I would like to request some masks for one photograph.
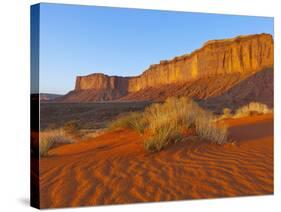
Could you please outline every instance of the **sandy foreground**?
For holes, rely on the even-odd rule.
[[[146,153],[143,148],[143,138],[133,131],[127,130],[121,130],[107,133],[87,141],[62,146],[52,149],[49,156],[40,160],[40,200],[42,208],[113,204],[177,200],[257,195],[273,194],[273,115],[267,115],[257,116],[225,121],[230,127],[230,138],[235,142],[224,145],[217,145],[195,139],[186,138],[184,141],[171,145],[159,153]]]

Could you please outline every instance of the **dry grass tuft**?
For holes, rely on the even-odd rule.
[[[247,116],[256,115],[271,113],[273,112],[271,108],[270,110],[267,105],[260,103],[256,102],[252,102],[248,104],[241,107],[237,109],[233,117],[234,118],[238,118]]]
[[[235,111],[232,111],[232,110],[228,108],[224,108],[223,110],[223,114],[217,117],[216,120],[217,121],[224,119],[232,119],[239,118],[256,115],[260,115],[264,114],[273,113],[273,110],[269,108],[268,107],[267,105],[257,102],[252,102],[239,108]]]
[[[218,127],[215,123],[207,119],[203,116],[199,116],[196,120],[195,127],[196,125],[196,131],[199,136],[206,139],[214,142],[218,144],[222,144],[226,143],[227,139],[227,130],[228,130],[227,126]]]
[[[227,119],[232,117],[232,110],[228,108],[224,108],[223,110],[223,114],[222,117],[223,119]]]
[[[66,144],[72,143],[74,142],[73,137],[66,133],[66,131],[62,129],[57,129],[55,130],[51,130],[40,132],[39,143],[39,150],[40,156],[47,156],[48,154],[49,149],[55,145]]]
[[[145,110],[144,115],[147,123],[148,129],[152,136],[149,140],[145,142],[145,149],[151,151],[151,146],[156,146],[156,148],[152,148],[154,151],[158,151],[165,147],[168,144],[172,142],[179,142],[182,138],[182,132],[189,129],[194,128],[196,129],[196,134],[203,138],[219,144],[225,143],[227,140],[227,127],[222,128],[218,127],[213,123],[215,118],[211,112],[204,110],[198,106],[195,102],[188,98],[184,97],[179,98],[171,97],[166,100],[163,104],[156,104],[152,105]],[[151,141],[151,145],[147,144]]]
[[[176,98],[178,97],[170,97],[162,104],[156,103],[146,108],[143,113],[131,113],[124,116],[111,123],[109,126],[115,128],[117,127],[134,129],[143,134],[146,130],[150,136],[147,140],[144,141],[144,148],[148,151],[152,152],[159,151],[170,143],[182,140],[183,134],[182,132],[186,130],[195,128],[198,135],[213,142],[221,144],[227,142],[227,128],[220,128],[215,125],[214,122],[215,117],[209,112],[202,109],[192,100],[186,97]]]
[[[66,123],[65,123],[63,127],[63,129],[65,132],[66,133],[74,136],[78,136],[80,134],[79,130],[78,125],[75,121],[70,121]]]
[[[109,123],[108,126],[109,129],[128,128],[133,129],[142,134],[144,133],[145,126],[146,124],[142,113],[136,112],[131,112],[129,113],[124,115]]]
[[[181,141],[183,137],[181,133],[172,129],[167,126],[168,127],[158,128],[160,129],[146,140],[144,142],[144,147],[147,151],[152,152],[157,152],[161,150],[170,143],[174,142],[175,143]]]

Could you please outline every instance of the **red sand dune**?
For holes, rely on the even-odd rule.
[[[169,146],[159,153],[145,153],[142,143],[143,138],[133,131],[126,130],[110,132],[88,141],[58,147],[50,150],[50,156],[42,159],[40,163],[41,208],[108,204],[161,201],[206,198],[225,197],[269,194],[273,194],[273,118],[272,115],[250,117],[226,121],[230,128],[230,137],[235,140],[235,144],[217,145],[202,141],[188,140]]]

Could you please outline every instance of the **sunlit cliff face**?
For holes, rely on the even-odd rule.
[[[269,34],[259,34],[255,35],[241,36],[232,39],[218,40],[210,41],[204,44],[202,48],[196,50],[190,54],[185,55],[169,60],[162,61],[158,64],[152,65],[140,75],[136,77],[127,77],[109,76],[102,74],[92,74],[87,76],[77,77],[75,88],[76,91],[89,89],[102,90],[117,90],[126,93],[135,92],[150,87],[155,87],[167,84],[191,81],[196,79],[214,75],[233,73],[239,72],[243,74],[254,73],[273,66],[273,37]]]

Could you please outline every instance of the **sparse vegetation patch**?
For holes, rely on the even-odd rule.
[[[271,113],[273,112],[271,108],[270,110],[267,105],[257,102],[252,102],[248,104],[241,107],[237,109],[233,117],[236,118],[248,116],[254,115],[258,115]]]
[[[41,132],[40,131],[39,144],[39,152],[41,157],[47,156],[48,154],[49,149],[56,145],[74,143],[74,138],[63,129],[57,129],[55,130],[49,130]]]
[[[266,114],[273,113],[273,109],[271,109],[265,104],[264,104],[257,102],[252,102],[243,106],[242,106],[236,110],[232,111],[232,110],[228,108],[224,108],[223,111],[222,115],[221,115],[217,117],[217,122],[218,120],[227,119],[232,119],[245,117],[249,116]]]
[[[159,151],[170,143],[177,142],[182,140],[183,132],[190,129],[195,129],[197,135],[203,138],[219,144],[224,144],[227,140],[227,127],[220,127],[215,124],[215,116],[210,112],[204,110],[193,101],[186,97],[172,97],[167,99],[163,104],[156,103],[146,108],[144,112],[134,113],[130,113],[116,120],[109,125],[110,129],[117,128],[131,128],[142,134],[146,132],[150,135],[148,137],[144,142],[144,147],[147,151],[152,152]]]

